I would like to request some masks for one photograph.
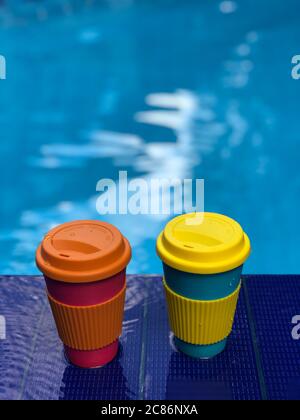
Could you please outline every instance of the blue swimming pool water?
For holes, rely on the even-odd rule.
[[[300,53],[300,4],[295,0],[190,1],[123,1],[95,2],[79,10],[60,2],[44,2],[44,8],[36,13],[4,7],[0,9],[0,51],[7,59],[7,81],[0,80],[0,160],[1,167],[0,240],[0,273],[5,274],[35,274],[34,251],[41,237],[52,226],[72,219],[99,218],[95,208],[97,196],[96,183],[101,177],[118,178],[118,170],[127,170],[130,177],[169,175],[184,178],[205,178],[205,210],[225,213],[239,220],[252,239],[253,253],[244,271],[255,273],[291,273],[300,271],[299,248],[300,173],[299,168],[299,104],[300,82],[291,78],[291,57]],[[155,255],[155,238],[168,219],[148,216],[109,216],[104,219],[114,223],[128,236],[134,247],[134,257],[129,270],[132,274],[161,272],[161,265]],[[166,107],[166,101],[177,104],[173,109]]]

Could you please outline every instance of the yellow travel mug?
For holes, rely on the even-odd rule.
[[[193,213],[179,216],[170,221],[157,239],[157,252],[163,263],[164,277],[164,285],[166,296],[170,326],[175,336],[175,343],[178,349],[192,357],[203,358],[210,358],[215,356],[225,349],[227,339],[231,332],[241,284],[241,276],[243,265],[250,253],[250,241],[240,225],[232,219],[223,215],[212,213]]]

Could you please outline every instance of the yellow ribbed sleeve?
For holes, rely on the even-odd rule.
[[[168,308],[170,326],[176,337],[188,343],[202,345],[207,345],[214,344],[228,337],[231,332],[237,303],[241,285],[230,295],[222,299],[210,301],[202,301],[189,299],[179,295],[174,292],[169,288],[164,279],[164,284]]]

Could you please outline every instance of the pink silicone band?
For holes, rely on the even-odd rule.
[[[96,368],[101,367],[109,363],[114,359],[117,354],[119,345],[119,341],[117,340],[109,345],[100,349],[96,350],[88,351],[84,351],[73,349],[67,346],[64,346],[66,355],[70,362],[75,365],[82,368]]]
[[[107,279],[88,283],[70,283],[58,281],[45,277],[47,288],[50,295],[56,300],[66,305],[79,306],[90,306],[99,304],[111,299],[123,289],[126,281],[126,273],[124,269],[123,271]]]

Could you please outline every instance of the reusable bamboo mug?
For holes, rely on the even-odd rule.
[[[170,326],[175,336],[175,344],[179,350],[190,356],[198,358],[210,358],[215,356],[225,349],[227,339],[231,332],[241,285],[241,276],[243,265],[250,253],[250,241],[239,224],[231,218],[215,213],[193,213],[179,216],[170,221],[157,239],[157,252],[163,263],[164,277],[164,282]]]
[[[108,363],[117,355],[122,326],[126,286],[126,267],[131,258],[131,249],[129,243],[116,227],[108,223],[97,221],[74,221],[57,227],[49,232],[37,249],[36,258],[37,267],[44,273],[48,297],[59,336],[64,344],[66,356],[75,365],[86,368],[99,367]]]

